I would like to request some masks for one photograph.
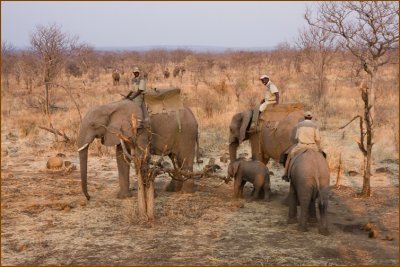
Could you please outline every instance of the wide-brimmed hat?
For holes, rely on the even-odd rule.
[[[133,71],[133,73],[137,72],[140,73],[140,71],[138,67],[135,67]]]
[[[269,76],[264,74],[265,75],[260,76],[259,80],[260,79],[261,80],[266,79],[270,79]]]

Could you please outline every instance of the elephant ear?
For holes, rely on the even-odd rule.
[[[103,138],[103,144],[107,146],[112,146],[120,144],[120,139],[116,133],[121,134],[129,138],[133,136],[131,124],[131,117],[134,113],[136,117],[142,119],[142,112],[140,107],[136,103],[129,100],[124,100],[118,105],[116,107],[110,114],[109,118],[109,122],[107,126],[107,130]]]
[[[245,139],[246,135],[246,131],[252,117],[252,111],[250,110],[243,112],[242,123],[241,121],[239,136],[239,144],[243,142]]]

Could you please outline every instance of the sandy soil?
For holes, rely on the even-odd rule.
[[[156,222],[152,225],[139,225],[135,217],[136,196],[122,200],[116,198],[118,187],[116,165],[113,156],[89,157],[89,188],[92,199],[87,202],[81,191],[77,153],[66,153],[66,160],[70,160],[78,169],[71,172],[51,172],[46,170],[47,159],[58,152],[45,150],[43,145],[38,144],[32,148],[26,147],[26,142],[4,132],[2,140],[1,187],[1,265],[356,265],[399,265],[399,211],[398,162],[388,161],[382,163],[389,171],[374,174],[372,182],[373,196],[367,199],[356,198],[355,194],[362,183],[362,176],[343,176],[339,188],[334,187],[336,174],[332,173],[329,212],[330,237],[319,235],[316,225],[311,225],[309,232],[297,232],[297,225],[286,225],[288,208],[283,203],[288,191],[288,183],[281,181],[282,169],[278,164],[272,162],[268,165],[273,173],[271,183],[274,194],[271,202],[261,201],[249,202],[251,186],[246,184],[244,199],[236,200],[232,198],[233,182],[226,184],[215,178],[196,180],[197,192],[192,194],[171,193],[163,191],[170,178],[161,176],[156,179]],[[221,163],[219,159],[223,152],[209,152],[204,154],[204,163],[212,156],[222,168],[221,173],[226,173],[227,163]],[[369,238],[368,232],[361,228],[369,222],[378,229],[378,238]],[[195,167],[201,169],[203,164]]]

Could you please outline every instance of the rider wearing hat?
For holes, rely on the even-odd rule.
[[[312,121],[312,115],[311,111],[306,111],[304,114],[304,120],[298,123],[296,133],[295,139],[298,143],[289,151],[285,166],[285,173],[282,179],[286,181],[289,181],[288,173],[287,173],[291,158],[298,152],[303,149],[311,149],[316,151],[320,151],[320,140],[321,142],[320,133],[318,127],[316,123]]]
[[[146,89],[146,81],[143,76],[140,75],[140,71],[138,67],[135,67],[133,71],[134,76],[132,79],[132,89],[126,97],[130,99],[131,100],[135,99],[137,96],[141,95],[141,101],[143,101],[143,94]]]
[[[260,113],[264,111],[267,107],[268,105],[272,105],[274,106],[278,104],[279,104],[279,91],[275,84],[270,81],[270,77],[267,75],[262,75],[259,79],[265,86],[265,96],[263,100],[262,100],[259,108],[259,112],[253,112],[252,122],[249,130],[252,131],[257,127],[258,118]]]
[[[150,127],[150,118],[146,106],[145,108],[144,99],[144,95],[146,88],[146,79],[141,74],[140,76],[140,71],[138,67],[135,67],[133,71],[134,76],[132,79],[132,89],[126,97],[127,98],[131,100],[133,100],[136,98],[137,103],[141,106],[143,114],[144,119],[143,122],[145,127]]]

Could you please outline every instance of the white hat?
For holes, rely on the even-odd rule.
[[[259,79],[261,80],[266,79],[270,79],[269,76],[264,74],[265,75],[262,75]]]
[[[305,111],[304,116],[304,117],[308,118],[312,118],[312,114],[311,111]]]
[[[137,67],[135,67],[133,71],[133,73],[136,72],[140,72],[139,68]]]

